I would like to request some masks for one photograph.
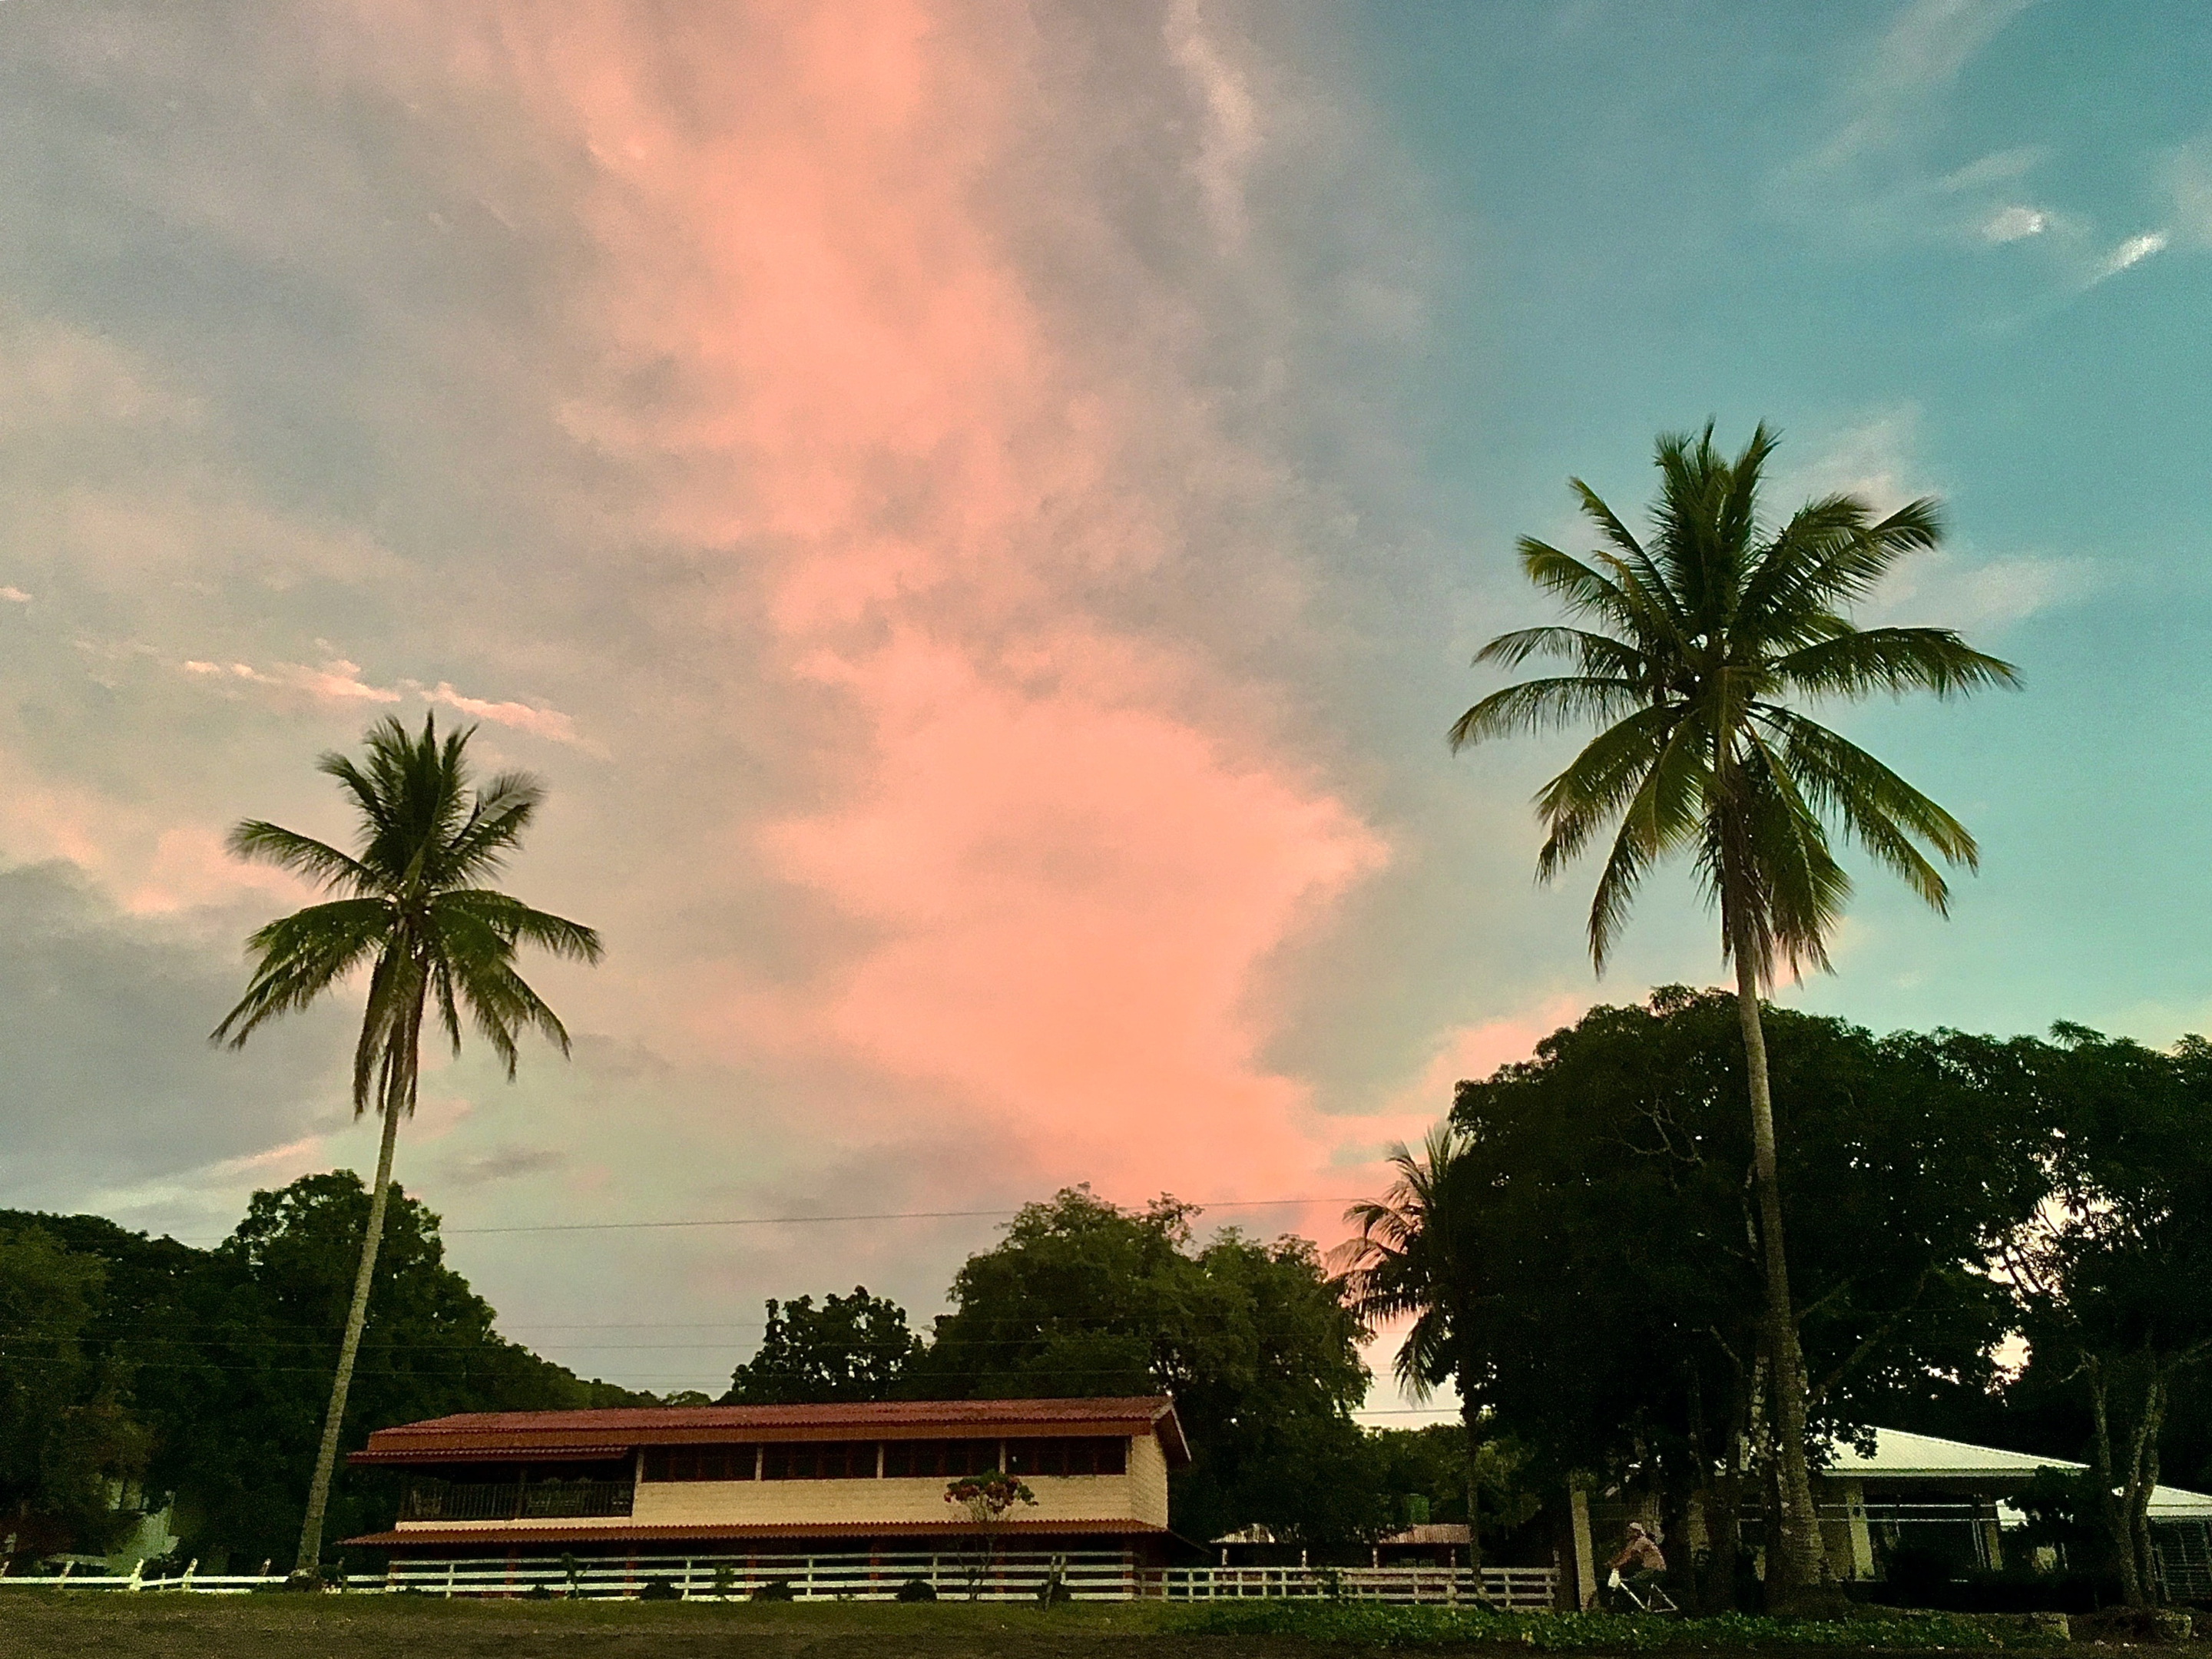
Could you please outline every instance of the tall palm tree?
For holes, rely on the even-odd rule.
[[[518,848],[544,793],[531,774],[504,772],[474,789],[466,753],[473,727],[438,738],[433,715],[416,738],[395,719],[382,720],[366,734],[363,761],[331,751],[316,763],[349,796],[359,818],[355,854],[264,821],[242,821],[228,838],[234,854],[286,868],[340,896],[264,925],[246,943],[254,969],[246,994],[214,1031],[214,1040],[239,1048],[264,1023],[310,1005],[365,965],[368,969],[366,1006],[354,1057],[352,1090],[357,1117],[374,1102],[384,1121],[369,1212],[301,1537],[295,1580],[316,1579],[330,1483],[381,1238],[398,1121],[416,1108],[422,1018],[433,1006],[455,1054],[460,1050],[463,1010],[514,1078],[520,1032],[533,1027],[568,1053],[570,1041],[562,1022],[514,969],[519,948],[528,944],[587,963],[600,958],[602,945],[592,929],[532,908],[487,885]]]
[[[1734,964],[1747,1059],[1778,1456],[1780,1559],[1769,1581],[1787,1605],[1818,1583],[1824,1561],[1805,1455],[1806,1382],[1787,1271],[1773,1117],[1759,997],[1779,971],[1829,967],[1826,943],[1851,888],[1830,846],[1830,822],[1942,915],[1949,889],[1929,854],[1971,871],[1978,861],[1975,840],[1953,816],[1864,750],[1790,705],[1925,690],[1942,698],[2017,681],[2014,669],[1939,628],[1855,628],[1848,613],[1903,556],[1936,546],[1942,531],[1936,502],[1919,499],[1879,520],[1862,501],[1840,494],[1810,501],[1778,526],[1759,516],[1761,474],[1776,440],[1763,424],[1733,461],[1715,448],[1710,423],[1700,436],[1666,435],[1656,446],[1662,481],[1647,547],[1581,479],[1570,480],[1602,544],[1585,560],[1525,537],[1517,545],[1523,572],[1584,625],[1528,629],[1493,639],[1474,660],[1513,666],[1540,655],[1563,659],[1571,672],[1513,684],[1475,703],[1449,729],[1454,750],[1494,737],[1590,723],[1599,732],[1534,799],[1548,835],[1537,865],[1545,881],[1617,821],[1587,926],[1589,950],[1601,973],[1645,872],[1668,854],[1692,853],[1701,886],[1719,910],[1723,957]]]
[[[1349,1302],[1364,1321],[1411,1319],[1394,1361],[1394,1374],[1410,1398],[1422,1401],[1447,1377],[1457,1383],[1468,1458],[1467,1497],[1472,1566],[1480,1567],[1480,1540],[1476,1474],[1480,1430],[1476,1380],[1467,1373],[1468,1300],[1477,1281],[1472,1263],[1461,1259],[1468,1237],[1462,1157],[1466,1144],[1461,1131],[1448,1120],[1430,1131],[1419,1156],[1401,1143],[1393,1146],[1389,1160],[1397,1175],[1382,1199],[1356,1202],[1344,1214],[1360,1231],[1336,1253],[1346,1267],[1343,1283]]]

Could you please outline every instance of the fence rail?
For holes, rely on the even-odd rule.
[[[976,1553],[937,1553],[644,1556],[630,1559],[535,1557],[394,1560],[381,1577],[356,1576],[343,1586],[348,1591],[476,1598],[543,1595],[600,1600],[635,1599],[649,1589],[689,1600],[747,1600],[763,1591],[798,1600],[894,1600],[905,1586],[919,1579],[941,1599],[1009,1602],[1036,1601],[1055,1573],[1067,1597],[1082,1601],[1348,1598],[1401,1603],[1488,1604],[1519,1612],[1553,1607],[1558,1575],[1550,1568],[1485,1568],[1480,1572],[1436,1566],[1146,1568],[1119,1552],[1005,1552],[987,1561]],[[237,1594],[283,1584],[283,1575],[201,1575],[195,1564],[179,1575],[146,1576],[143,1564],[131,1574],[0,1577],[0,1591],[40,1587],[69,1590]]]
[[[746,1600],[763,1590],[799,1600],[893,1600],[910,1581],[921,1580],[943,1599],[1018,1601],[1036,1600],[1055,1570],[1066,1595],[1076,1600],[1128,1600],[1146,1593],[1144,1571],[1120,1552],[1073,1552],[1060,1556],[1033,1552],[1003,1552],[987,1562],[978,1553],[922,1553],[643,1556],[629,1559],[544,1557],[394,1560],[381,1583],[389,1590],[451,1597],[511,1596],[539,1594],[591,1599],[633,1599],[653,1585],[688,1600]]]
[[[1212,1566],[1160,1570],[1161,1592],[1170,1600],[1205,1600],[1246,1597],[1304,1599],[1337,1597],[1404,1603],[1473,1604],[1479,1601],[1515,1611],[1540,1611],[1554,1606],[1558,1573],[1548,1567],[1486,1567],[1480,1571],[1438,1566],[1391,1566],[1388,1567]]]
[[[195,1560],[180,1573],[147,1575],[142,1560],[130,1575],[82,1574],[67,1565],[60,1574],[12,1577],[0,1576],[0,1593],[15,1589],[40,1588],[75,1591],[179,1591],[202,1594],[243,1594],[259,1588],[280,1586],[286,1582],[284,1575],[200,1575]]]

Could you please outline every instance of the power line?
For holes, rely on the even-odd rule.
[[[1000,1208],[834,1215],[729,1218],[641,1221],[525,1224],[441,1230],[455,1236],[477,1236],[509,1233],[635,1231],[805,1224],[837,1224],[914,1219],[981,1218],[1017,1215],[1020,1210]],[[1357,1199],[1327,1197],[1287,1197],[1273,1199],[1200,1201],[1190,1206],[1200,1211],[1359,1202]]]
[[[439,1227],[440,1237],[509,1234],[676,1230],[732,1227],[839,1224],[924,1219],[1007,1218],[1018,1215],[1025,1206],[999,1208],[820,1215],[682,1218],[663,1220],[531,1224],[476,1227]],[[1194,1201],[1187,1206],[1196,1212],[1363,1202],[1364,1199],[1326,1196],[1296,1196],[1279,1198]],[[174,1238],[174,1242],[189,1244],[227,1241],[235,1234],[225,1234]]]

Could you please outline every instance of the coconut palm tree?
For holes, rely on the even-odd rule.
[[[368,970],[365,1010],[352,1065],[352,1095],[357,1117],[374,1103],[384,1120],[369,1212],[301,1537],[295,1580],[316,1579],[329,1487],[381,1237],[398,1121],[416,1107],[422,1020],[429,1009],[458,1054],[465,1012],[513,1079],[520,1032],[532,1027],[568,1053],[570,1041],[562,1022],[514,969],[519,948],[531,945],[578,961],[597,962],[602,945],[593,929],[536,910],[487,885],[518,848],[544,794],[532,775],[506,772],[474,788],[466,752],[473,727],[438,738],[433,715],[416,738],[389,717],[367,732],[363,760],[326,752],[316,766],[337,781],[359,816],[355,854],[267,822],[247,820],[234,828],[228,843],[235,855],[289,869],[338,896],[265,925],[246,941],[253,971],[246,994],[214,1031],[214,1040],[238,1048],[264,1023],[308,1006],[365,966]]]
[[[1534,799],[1547,831],[1537,872],[1547,882],[1609,826],[1616,826],[1588,920],[1589,950],[1601,973],[1644,876],[1664,856],[1686,851],[1721,921],[1723,957],[1734,964],[1747,1061],[1778,1457],[1780,1556],[1769,1583],[1788,1604],[1819,1582],[1823,1559],[1805,1455],[1806,1383],[1788,1277],[1775,1135],[1759,997],[1779,971],[1829,967],[1826,945],[1851,888],[1831,848],[1831,823],[1942,915],[1949,888],[1930,855],[1971,871],[1978,861],[1975,840],[1954,817],[1869,753],[1791,705],[1925,690],[1942,698],[2016,681],[2014,669],[1939,628],[1854,627],[1848,614],[1904,556],[1937,546],[1942,532],[1936,502],[1917,499],[1883,518],[1845,494],[1811,500],[1777,526],[1759,515],[1761,475],[1776,441],[1763,424],[1734,460],[1715,449],[1710,423],[1700,436],[1662,436],[1656,448],[1661,482],[1647,547],[1581,479],[1570,481],[1601,544],[1585,560],[1525,537],[1517,545],[1523,572],[1582,625],[1527,629],[1493,639],[1474,660],[1512,667],[1540,656],[1564,659],[1569,672],[1520,682],[1481,699],[1450,727],[1453,750],[1496,737],[1591,723],[1599,732]]]
[[[1361,1200],[1346,1210],[1344,1219],[1358,1226],[1359,1233],[1336,1253],[1346,1267],[1343,1285],[1350,1304],[1364,1322],[1411,1318],[1392,1368],[1402,1389],[1416,1401],[1428,1399],[1437,1385],[1449,1377],[1457,1386],[1468,1449],[1468,1498],[1471,1565],[1480,1567],[1476,1472],[1481,1431],[1474,1379],[1466,1373],[1467,1299],[1477,1282],[1474,1265],[1461,1256],[1470,1237],[1462,1155],[1467,1147],[1462,1133],[1449,1120],[1430,1131],[1418,1156],[1401,1142],[1391,1148],[1389,1161],[1397,1176],[1382,1200]]]

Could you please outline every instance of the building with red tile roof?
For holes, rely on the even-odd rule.
[[[957,1549],[978,1525],[945,1492],[951,1480],[997,1469],[1020,1477],[1037,1502],[1014,1509],[994,1529],[1030,1550],[1119,1549],[1155,1561],[1168,1547],[1168,1475],[1191,1460],[1171,1400],[1140,1398],[872,1402],[827,1405],[678,1407],[453,1415],[377,1431],[349,1463],[405,1470],[408,1483],[394,1528],[345,1541],[402,1553],[656,1553],[930,1548],[932,1540]]]

